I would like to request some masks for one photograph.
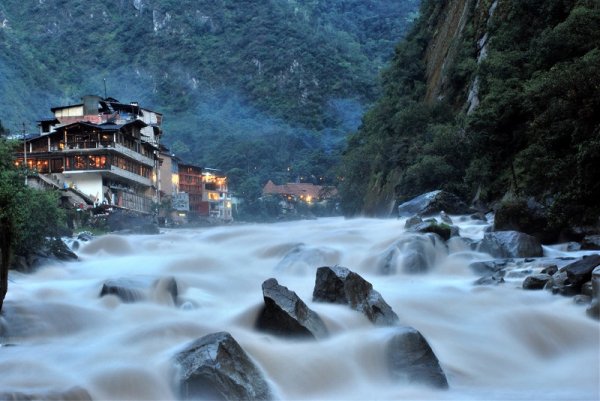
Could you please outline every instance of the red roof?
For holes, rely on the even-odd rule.
[[[305,197],[309,196],[314,199],[327,198],[337,193],[336,188],[316,185],[309,183],[289,183],[281,185],[276,185],[270,179],[263,189],[263,195],[272,195],[276,194],[283,195],[289,195],[299,197]]]

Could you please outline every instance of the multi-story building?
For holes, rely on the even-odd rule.
[[[29,169],[34,169],[57,187],[73,187],[95,204],[104,204],[145,213],[151,212],[153,203],[158,201],[158,155],[162,118],[162,114],[140,107],[137,103],[123,104],[112,98],[104,99],[97,96],[83,96],[81,104],[51,108],[55,118],[39,121],[40,135],[26,140],[23,152],[17,155],[17,164],[26,162]]]
[[[187,194],[189,202],[189,210],[193,215],[201,217],[209,217],[221,220],[232,221],[232,207],[231,196],[228,191],[227,178],[220,171],[213,169],[203,168],[190,164],[186,164],[179,162],[179,190]]]
[[[173,209],[178,212],[188,212],[195,216],[210,217],[227,221],[232,219],[231,198],[228,192],[226,177],[218,171],[183,163],[160,144],[162,114],[141,107],[136,103],[121,103],[115,99],[89,95],[82,98],[82,103],[52,108],[53,118],[38,121],[39,134],[25,137],[23,151],[17,154],[17,164],[26,163],[28,168],[37,172],[44,185],[70,189],[90,205],[104,205],[146,213],[154,211],[154,206],[167,198],[171,199]]]

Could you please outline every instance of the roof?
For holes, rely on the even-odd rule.
[[[58,110],[75,107],[81,107],[85,104],[81,103],[78,103],[80,104],[76,104],[63,106],[54,107],[50,109],[53,113],[54,112],[57,110]]]
[[[111,123],[95,124],[90,122],[84,121],[79,121],[66,125],[57,128],[56,131],[62,130],[70,128],[77,126],[86,126],[92,128],[98,129],[102,131],[116,131],[126,126],[131,125],[136,125],[147,126],[147,124],[140,120],[135,119],[124,124],[117,124]]]
[[[270,179],[263,189],[263,195],[272,195],[276,194],[283,195],[289,195],[298,197],[303,196],[309,196],[313,198],[320,198],[327,197],[327,195],[332,195],[336,192],[335,188],[316,185],[309,183],[288,183],[281,185],[276,185]]]

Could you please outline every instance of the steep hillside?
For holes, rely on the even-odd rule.
[[[361,129],[351,138],[344,159],[344,180],[342,194],[347,213],[389,214],[396,202],[428,190],[443,188],[459,193],[467,200],[488,205],[502,199],[532,199],[549,215],[548,230],[570,224],[596,224],[600,211],[597,200],[600,195],[600,183],[590,173],[600,165],[600,68],[600,2],[587,0],[518,1],[506,0],[489,0],[433,1],[423,1],[421,17],[405,41],[399,45],[391,65],[384,74],[384,94],[375,106],[365,115]]]
[[[6,0],[0,4],[0,118],[11,130],[20,129],[22,124],[44,116],[50,106],[78,101],[81,95],[88,93],[104,94],[104,78],[108,95],[124,101],[137,101],[165,112],[168,144],[174,145],[182,157],[194,162],[228,168],[234,165],[221,166],[214,154],[222,145],[275,132],[320,147],[331,147],[343,139],[348,131],[357,127],[364,106],[376,98],[378,71],[391,56],[394,43],[401,37],[416,11],[417,1],[357,0],[298,0],[282,1],[102,0],[84,2],[73,0],[44,0],[27,2]],[[229,139],[213,147],[206,145],[223,136]]]

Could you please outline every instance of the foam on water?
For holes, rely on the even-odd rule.
[[[384,220],[335,218],[265,225],[246,225],[198,229],[168,230],[157,236],[103,236],[79,247],[81,262],[51,265],[30,275],[12,274],[3,320],[5,346],[0,347],[0,389],[26,392],[79,386],[88,389],[94,399],[174,399],[172,356],[189,342],[214,331],[229,331],[264,372],[279,399],[334,400],[390,399],[457,400],[508,399],[599,400],[600,331],[598,323],[586,317],[583,307],[545,291],[522,291],[515,280],[497,287],[476,287],[468,263],[488,256],[472,252],[467,244],[451,243],[447,250],[436,245],[429,248],[432,270],[420,275],[402,273],[403,248],[398,247],[396,274],[380,275],[377,267],[385,251],[407,237],[403,220]],[[317,265],[335,263],[348,267],[368,279],[399,316],[401,323],[417,328],[430,343],[448,377],[450,390],[442,391],[390,379],[385,367],[384,345],[394,329],[374,327],[364,316],[342,305],[315,303],[311,299]],[[331,335],[322,341],[289,341],[254,330],[254,323],[262,302],[261,282],[272,277],[295,292],[322,317]],[[177,306],[167,296],[168,281],[161,281],[147,300],[127,305],[114,296],[98,297],[105,279],[148,277],[158,279],[172,276],[177,280],[181,300]],[[484,225],[466,218],[454,217],[465,234],[474,239],[482,237]],[[564,256],[564,250],[549,249]]]

